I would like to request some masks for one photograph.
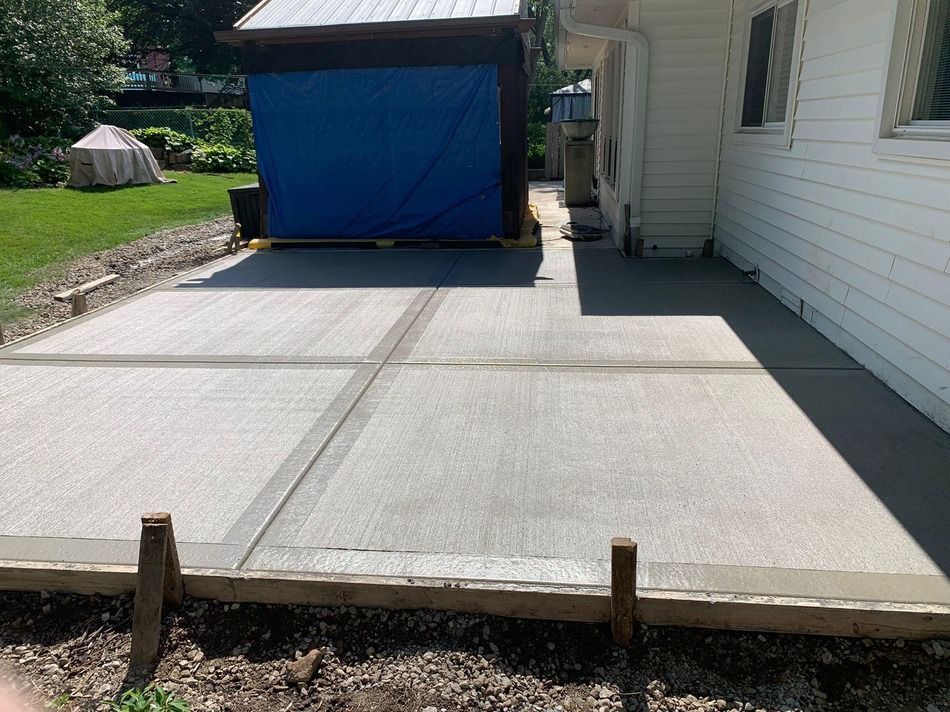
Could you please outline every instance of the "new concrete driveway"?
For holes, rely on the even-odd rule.
[[[641,587],[897,602],[950,603],[950,516],[950,438],[732,266],[720,260],[627,260],[608,248],[573,249],[566,245],[538,250],[279,251],[237,256],[0,351],[0,559],[110,563],[134,563],[141,512],[172,511],[184,566],[606,585],[609,538],[623,534],[640,542]]]

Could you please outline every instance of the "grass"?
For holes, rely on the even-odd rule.
[[[82,189],[44,188],[40,189],[0,190],[0,323],[24,313],[13,302],[15,296],[61,270],[75,258],[132,241],[161,229],[199,223],[228,214],[230,207],[227,189],[256,180],[256,176],[244,174],[167,173],[178,183],[114,188],[98,187]]]

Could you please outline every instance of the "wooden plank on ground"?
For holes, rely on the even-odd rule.
[[[611,621],[610,592],[606,586],[586,588],[475,581],[406,579],[364,576],[337,576],[275,572],[244,572],[208,569],[182,569],[185,595],[229,602],[335,606],[344,605],[407,609],[424,608],[517,617],[607,624]],[[641,590],[637,594],[636,620],[650,625],[695,627],[712,629],[885,638],[928,639],[950,637],[950,605],[880,603],[669,591]],[[0,561],[0,590],[51,591],[112,595],[134,591],[136,567],[8,561]]]
[[[85,295],[104,285],[111,283],[119,278],[119,274],[111,274],[85,283],[77,287],[58,293],[54,295],[54,300],[62,302],[70,301],[74,295],[80,294]]]

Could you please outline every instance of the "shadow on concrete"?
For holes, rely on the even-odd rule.
[[[740,297],[740,301],[705,299],[715,291],[695,287],[709,277],[731,271],[737,280],[745,279],[740,271],[722,259],[625,259],[616,252],[594,255],[580,250],[575,253],[578,284],[596,284],[613,268],[630,274],[631,292],[608,300],[597,289],[578,289],[579,299],[583,315],[639,316],[710,315],[720,316],[815,427],[942,571],[950,575],[950,516],[946,515],[950,494],[950,435],[924,416],[757,284],[749,282],[747,297]],[[671,276],[674,272],[684,278],[681,293],[658,300],[655,292],[636,289],[661,275]],[[744,308],[746,302],[770,301],[765,312]],[[630,265],[623,267],[606,267],[609,261]]]

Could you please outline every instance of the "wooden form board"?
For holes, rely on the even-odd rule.
[[[345,605],[397,609],[423,608],[513,617],[608,624],[611,617],[609,589],[476,581],[345,576],[196,569],[182,569],[186,595],[228,602],[329,606]],[[738,595],[639,590],[636,603],[636,621],[650,625],[879,638],[931,639],[950,636],[950,606],[873,603]],[[0,561],[0,590],[73,592],[83,594],[117,595],[135,590],[137,567]]]

